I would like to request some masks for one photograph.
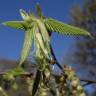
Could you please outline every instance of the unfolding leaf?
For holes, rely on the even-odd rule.
[[[27,20],[28,21],[30,17],[29,16],[23,9],[20,9],[20,13],[22,17],[23,20]]]
[[[42,20],[37,19],[37,23],[40,30],[40,34],[41,33],[45,43],[46,40],[46,42],[50,42],[50,38],[45,25],[44,24]],[[45,39],[45,37],[46,37],[46,38]]]
[[[81,35],[90,36],[90,33],[83,29],[73,26],[66,24],[62,22],[60,22],[54,19],[48,18],[50,19],[45,19],[44,22],[46,26],[49,31],[52,31],[60,33],[64,35]]]
[[[25,33],[25,37],[22,51],[20,61],[19,65],[20,64],[21,65],[25,60],[29,54],[32,43],[33,37],[34,31],[33,33],[33,29],[34,28],[30,29],[26,32]]]
[[[14,79],[14,76],[18,76],[25,73],[25,71],[20,67],[16,67],[18,68],[14,68],[12,69],[7,71],[6,74],[5,73],[3,77],[8,80],[10,80]]]
[[[40,50],[37,51],[39,52],[41,49],[44,54],[45,56],[45,57],[49,58],[49,55],[47,49],[44,44],[44,41],[41,34],[38,32],[36,32],[36,37],[37,41],[36,39],[37,42],[36,42],[38,45],[38,47]],[[38,55],[38,53],[36,54]],[[37,28],[37,30],[38,30],[38,29]],[[40,47],[41,48],[39,48],[39,47]]]
[[[39,2],[37,5],[37,13],[39,17],[42,17],[42,13],[41,8]]]
[[[7,21],[9,22],[4,22],[3,25],[13,28],[17,29],[26,30],[27,28],[27,24],[23,21]]]
[[[37,39],[40,41],[40,44],[42,44],[43,46],[45,46],[46,51],[43,52],[48,53],[51,56],[51,52],[50,52],[50,38],[46,28],[43,22],[42,22],[42,20],[37,20],[37,23],[39,28],[39,32],[37,33],[38,36],[37,36]],[[40,40],[42,40],[42,43],[41,42]],[[44,49],[44,47],[43,48],[41,47],[42,49]],[[38,38],[39,38],[39,39]],[[40,38],[41,38],[41,39]],[[47,52],[46,52],[47,51]]]
[[[20,67],[16,67],[18,68],[15,68],[11,70],[8,71],[8,73],[13,75],[14,76],[18,76],[25,73],[25,71]]]

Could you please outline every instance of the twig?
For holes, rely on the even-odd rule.
[[[82,78],[79,80],[87,83],[82,85],[85,86],[92,84],[96,84],[96,81],[94,80],[82,79]],[[21,76],[30,77],[34,76],[34,73],[32,72],[27,72],[23,73],[17,76]],[[0,72],[0,74],[1,76],[5,74],[6,74],[7,70],[6,72]],[[60,77],[56,75],[55,75],[53,76]]]
[[[51,45],[50,46],[51,52],[53,56],[53,58],[55,61],[57,66],[63,71],[64,71],[62,67],[57,60],[54,53]]]
[[[81,79],[79,80],[87,83],[82,85],[85,86],[92,84],[96,84],[96,81],[94,80],[89,80],[85,79]]]
[[[50,43],[50,47],[53,58],[56,63],[56,64],[64,73],[64,70],[60,64],[59,63],[55,56],[54,52]],[[53,32],[51,32],[48,30],[47,30],[50,37],[51,37],[52,33]]]

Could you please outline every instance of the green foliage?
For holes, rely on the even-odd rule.
[[[66,96],[69,96],[69,92],[70,94],[70,96],[72,96],[71,94],[73,94],[73,96],[78,95],[79,96],[85,96],[84,94],[83,88],[82,88],[82,92],[78,93],[80,91],[74,90],[78,92],[74,95],[74,93],[70,92],[69,91],[73,91],[69,88],[69,89],[67,87],[72,87],[72,89],[74,89],[73,86],[75,84],[69,86],[68,82],[69,82],[73,80],[70,76],[71,79],[69,79],[68,74],[66,74],[66,70],[65,69],[65,74],[63,74],[64,80],[59,83],[66,84],[67,84],[66,87],[65,86],[60,87],[58,83],[57,83],[55,78],[53,74],[52,73],[52,69],[50,68],[51,60],[55,61],[54,60],[52,54],[52,50],[50,48],[50,40],[49,31],[53,32],[54,31],[60,33],[64,35],[81,35],[90,36],[89,32],[86,31],[82,29],[66,24],[58,21],[54,19],[48,19],[43,16],[41,10],[40,5],[37,5],[37,13],[38,17],[34,16],[34,14],[30,12],[28,15],[24,10],[20,9],[20,13],[24,21],[11,21],[3,23],[5,25],[13,28],[18,29],[26,30],[25,35],[24,43],[23,46],[20,59],[19,66],[21,68],[21,66],[24,62],[28,56],[29,54],[32,43],[33,39],[34,40],[36,51],[34,55],[35,55],[36,66],[38,71],[37,72],[36,76],[34,80],[33,88],[32,92],[32,96],[35,96],[36,94],[40,96],[47,96],[49,94],[50,96],[54,96],[55,93],[55,96],[65,96],[66,93],[66,91],[64,94],[63,90],[64,88],[69,90],[67,93],[67,95]],[[22,72],[25,72],[21,69],[14,69],[14,70],[9,71],[5,77],[10,76],[10,78],[22,74]],[[77,85],[83,87],[79,84],[79,79],[75,87],[75,89]],[[68,78],[64,78],[67,77],[64,75],[67,75]],[[68,81],[67,83],[66,81],[67,79]],[[71,76],[74,77],[74,75]],[[59,86],[60,88],[57,87]],[[53,86],[54,84],[54,88]],[[76,79],[77,81],[77,78]],[[84,95],[81,95],[82,94]]]
[[[20,67],[16,68],[9,70],[5,75],[4,73],[4,78],[6,78],[8,80],[14,79],[14,77],[19,76],[22,74],[24,74],[26,72]]]
[[[29,16],[24,10],[20,9],[20,13],[23,20],[28,21],[30,20],[30,17]]]
[[[40,18],[42,18],[43,17],[40,5],[38,2],[37,7],[37,13]]]
[[[33,34],[33,29],[30,29],[26,31],[25,36],[23,47],[21,55],[20,64],[21,65],[25,60],[28,56],[32,43],[33,37],[34,32]]]
[[[23,21],[10,21],[3,23],[3,25],[17,29],[26,30],[27,28],[27,24]]]
[[[62,22],[58,21],[54,19],[48,18],[50,19],[45,19],[45,21],[44,22],[46,26],[49,31],[54,31],[62,34],[63,35],[79,35],[77,36],[82,35],[88,36],[86,35],[90,36],[90,33],[83,29],[73,26],[66,24]]]
[[[14,21],[2,23],[5,25],[13,28],[20,29],[24,29],[24,30],[26,29],[27,30],[24,42],[23,49],[20,61],[20,65],[25,61],[26,57],[27,57],[30,50],[31,45],[32,41],[32,37],[34,40],[36,37],[37,41],[38,42],[34,42],[38,44],[39,44],[39,45],[41,48],[46,57],[49,59],[50,56],[47,55],[51,55],[50,50],[50,40],[47,30],[51,31],[55,31],[61,33],[65,35],[84,35],[88,36],[86,35],[90,36],[90,34],[86,31],[82,29],[69,25],[65,24],[53,19],[46,19],[42,20],[42,19],[43,18],[39,19],[30,13],[32,15],[28,15],[24,10],[20,10],[21,15],[24,21],[19,21],[21,22],[17,21],[18,22]],[[38,4],[37,10],[39,15],[41,14],[39,5]],[[35,25],[35,30],[34,28]],[[45,49],[44,47],[45,45]],[[37,54],[39,54],[38,52]],[[35,36],[32,36],[33,35]]]

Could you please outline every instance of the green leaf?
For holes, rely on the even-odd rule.
[[[30,20],[30,18],[28,14],[22,9],[20,9],[20,13],[22,17],[23,20],[28,21]]]
[[[41,19],[45,19],[46,17],[43,15],[40,4],[38,2],[37,5],[37,16],[41,18]]]
[[[48,53],[44,45],[44,42],[42,37],[40,33],[36,33],[36,38],[38,42],[37,42],[41,48],[43,50],[44,54],[48,55]]]
[[[37,3],[37,15],[40,17],[44,16],[42,14],[41,8],[39,3]]]
[[[27,24],[23,21],[7,21],[9,22],[4,22],[3,25],[13,28],[17,29],[26,30],[27,28]]]
[[[29,29],[29,30],[25,32],[25,37],[23,47],[21,54],[20,63],[19,62],[20,66],[26,59],[29,54],[32,43],[33,37],[34,31],[33,33],[33,28]]]
[[[25,73],[25,71],[20,67],[16,67],[18,68],[15,68],[11,70],[8,71],[8,73],[13,75],[14,76],[18,76]]]
[[[40,81],[41,77],[41,71],[37,70],[36,75],[33,86],[32,92],[32,96],[35,96],[36,92],[37,92]]]
[[[48,55],[51,55],[51,51],[50,51],[50,38],[46,28],[43,22],[42,22],[42,20],[37,20],[37,23],[39,28],[39,32],[36,35],[39,35],[37,36],[37,39],[39,42],[42,49],[43,49],[44,52],[48,58]],[[43,47],[43,46],[45,46]],[[46,37],[46,38],[45,38]],[[41,45],[42,45],[42,46]],[[45,47],[45,48],[44,48]]]
[[[49,53],[44,43],[44,41],[41,34],[40,33],[40,32],[36,32],[36,40],[37,38],[36,42],[37,40],[36,45],[38,46],[39,50],[37,48],[38,52],[39,52],[41,49],[45,57],[49,59],[50,57],[49,58]],[[39,53],[36,52],[38,56]],[[38,31],[38,29],[36,30]]]
[[[46,26],[49,31],[52,31],[60,33],[64,35],[80,35],[91,36],[90,33],[83,29],[73,26],[66,24],[62,22],[60,22],[54,19],[48,18],[50,19],[45,19],[44,22]]]
[[[6,72],[3,77],[8,80],[10,80],[14,79],[14,76],[18,76],[25,73],[25,72],[21,67],[17,67],[17,68],[12,69]]]

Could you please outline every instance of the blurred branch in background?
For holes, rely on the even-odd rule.
[[[96,0],[84,0],[83,6],[82,9],[79,5],[73,6],[73,7],[71,11],[71,14],[72,20],[71,24],[87,30],[93,35],[94,39],[86,37],[77,37],[75,42],[76,46],[76,50],[70,55],[70,54],[66,56],[65,57],[66,62],[63,63],[73,64],[72,65],[74,68],[74,65],[76,70],[80,76],[80,78],[85,77],[87,79],[91,78],[91,80],[96,80]],[[84,85],[88,85],[94,83],[93,81],[89,81],[89,82]],[[95,84],[92,88],[96,89],[96,88]]]
[[[8,94],[10,94],[11,96],[13,96],[14,94],[17,94],[19,96],[20,95],[20,96],[23,96],[24,95],[24,96],[27,96],[28,94],[31,95],[29,94],[29,91],[31,91],[32,88],[31,88],[33,83],[32,82],[35,79],[35,74],[36,74],[36,66],[34,66],[34,64],[31,64],[31,62],[26,61],[25,64],[24,64],[25,66],[23,66],[25,68],[26,71],[26,73],[22,73],[21,75],[15,77],[15,80],[16,80],[16,84],[13,81],[6,81],[7,80],[1,77],[3,76],[4,74],[6,74],[6,71],[8,71],[9,69],[12,69],[15,68],[16,66],[18,66],[18,62],[13,60],[6,60],[6,59],[0,60],[0,65],[1,67],[0,67],[0,82],[1,84],[0,85],[3,86],[4,90],[6,90],[4,92],[6,91]],[[72,78],[74,77],[75,79],[73,79],[73,81],[70,82],[74,82],[74,80],[76,79],[76,83],[78,80],[76,79],[75,73],[73,69],[71,69],[71,67],[69,67],[67,65],[62,66],[63,70],[66,72],[64,74],[66,74],[67,76],[70,76],[65,79],[70,79],[71,80],[70,75]],[[54,77],[55,77],[56,80],[56,82],[60,83],[60,81],[59,80],[63,80],[63,77],[62,77],[63,76],[63,73],[61,73],[61,75],[56,75],[56,74],[53,74]],[[85,82],[86,85],[88,85],[88,84],[93,84],[96,83],[96,81],[88,80],[87,79],[80,78],[81,81]],[[19,84],[19,86],[22,86],[18,90],[16,89],[18,87],[17,84]],[[64,87],[61,84],[60,87]],[[29,88],[29,91],[27,91],[27,88]],[[28,87],[28,84],[29,84],[29,87]],[[30,84],[31,84],[31,87],[30,87]],[[6,93],[3,93],[3,94],[6,94]],[[20,90],[19,92],[18,90]],[[53,61],[56,62],[56,61]],[[26,90],[26,91],[23,91]],[[22,95],[19,94],[22,94]],[[2,69],[2,68],[4,68]],[[69,75],[69,74],[71,74]],[[67,80],[67,81],[69,81]],[[30,82],[28,83],[28,82]],[[12,88],[14,88],[12,89]],[[14,90],[12,91],[12,90]],[[14,92],[16,92],[14,93]],[[7,66],[8,65],[8,66]],[[30,68],[31,67],[31,68]],[[2,70],[3,70],[3,71]],[[13,82],[13,83],[12,83]],[[27,83],[26,83],[27,82]],[[14,85],[15,84],[15,85]],[[77,86],[77,85],[76,85]],[[84,85],[85,86],[85,85]],[[30,88],[29,87],[30,87]],[[30,88],[31,88],[31,89]],[[17,91],[16,90],[17,90]],[[74,92],[74,91],[73,91]],[[7,95],[6,96],[7,96]]]

